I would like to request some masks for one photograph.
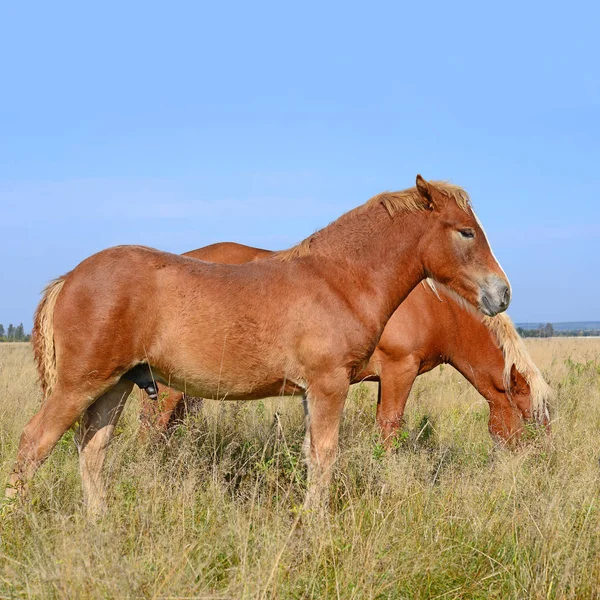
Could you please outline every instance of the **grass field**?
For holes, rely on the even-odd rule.
[[[347,403],[329,515],[325,521],[307,522],[296,519],[305,489],[305,474],[300,451],[304,433],[300,401],[288,398],[242,403],[208,403],[167,439],[139,441],[137,395],[132,396],[109,455],[110,509],[99,522],[88,521],[83,510],[76,452],[71,433],[65,437],[35,479],[30,500],[0,520],[0,597],[64,598],[161,597],[248,598],[600,598],[600,339],[527,340],[531,353],[556,391],[552,439],[533,434],[527,445],[515,451],[494,447],[487,433],[487,405],[449,366],[418,378],[409,403],[407,433],[392,456],[383,453],[374,425],[375,389],[372,383],[354,387]],[[28,344],[0,344],[0,459],[4,481],[10,470],[21,429],[40,404],[40,394]]]

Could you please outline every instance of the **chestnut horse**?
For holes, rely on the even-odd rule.
[[[107,446],[136,376],[127,375],[141,365],[149,365],[157,381],[206,398],[239,400],[307,392],[310,442],[306,506],[321,505],[337,450],[339,422],[350,383],[368,362],[391,315],[418,283],[428,276],[440,281],[489,316],[507,310],[511,292],[506,276],[494,256],[464,189],[444,182],[428,182],[418,175],[415,188],[379,194],[292,248],[264,260],[237,265],[209,263],[140,246],[119,246],[96,253],[48,286],[35,314],[33,344],[45,399],[39,412],[27,423],[21,436],[16,462],[7,484],[7,498],[26,493],[26,484],[63,435],[79,418],[80,471],[88,510],[93,513],[104,507],[105,489],[101,474]],[[165,288],[175,292],[167,296],[162,293]]]
[[[446,287],[428,280],[426,284],[415,288],[388,321],[378,345],[367,366],[355,376],[354,383],[366,380],[380,381],[377,411],[377,422],[387,444],[393,439],[401,425],[406,401],[416,377],[444,363],[451,364],[487,399],[490,409],[488,428],[494,438],[509,441],[516,441],[522,432],[523,422],[533,420],[548,426],[549,419],[547,404],[552,392],[530,357],[510,318],[505,313],[489,318],[474,310]],[[168,388],[161,393],[159,402],[146,395],[142,405],[142,420],[145,425],[154,425],[163,431],[197,399]],[[271,256],[271,251],[224,241],[188,252],[184,256],[206,261],[230,264],[239,264]]]

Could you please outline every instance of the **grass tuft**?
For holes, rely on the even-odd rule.
[[[369,383],[354,387],[348,400],[341,435],[341,448],[331,492],[331,508],[323,520],[300,519],[305,487],[305,469],[301,451],[304,434],[301,401],[284,398],[245,403],[205,403],[168,436],[141,436],[138,423],[139,401],[133,393],[121,421],[105,469],[110,488],[108,514],[95,523],[87,519],[83,507],[76,452],[71,433],[66,435],[33,481],[30,501],[12,506],[0,515],[0,597],[69,598],[135,597],[276,598],[597,598],[600,578],[600,466],[597,440],[600,427],[600,339],[527,340],[532,354],[557,392],[551,437],[530,427],[524,444],[516,450],[495,446],[487,432],[487,403],[450,367],[417,379],[408,406],[406,427],[391,453],[385,453],[375,427],[375,387]],[[22,427],[38,408],[41,398],[28,345],[0,345],[0,459],[5,477],[9,474]]]

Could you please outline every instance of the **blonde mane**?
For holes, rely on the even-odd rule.
[[[413,212],[419,210],[426,210],[428,205],[415,186],[401,191],[391,192],[384,192],[373,197],[355,210],[369,209],[379,204],[383,204],[386,209],[392,215],[398,212]],[[462,210],[467,211],[471,206],[471,201],[467,192],[461,187],[446,181],[429,181],[428,183],[449,198],[454,200]]]
[[[310,245],[313,239],[316,234],[313,234],[296,245],[288,249],[274,252],[271,256],[280,261],[289,261],[306,256],[310,254]]]
[[[552,398],[553,393],[550,387],[531,358],[525,346],[510,317],[505,312],[492,317],[485,316],[470,305],[460,296],[445,286],[427,278],[422,284],[426,283],[439,300],[443,301],[440,296],[439,291],[456,301],[460,306],[476,315],[493,335],[499,347],[503,353],[505,364],[503,374],[503,382],[506,389],[510,391],[511,377],[511,368],[513,364],[528,383],[532,399],[533,418],[540,423],[545,419],[549,421],[548,400]]]
[[[419,192],[415,186],[404,190],[392,192],[384,192],[374,196],[361,205],[339,218],[363,213],[379,205],[383,205],[390,215],[403,212],[423,211],[427,209],[428,203]],[[447,197],[454,200],[462,210],[467,211],[472,206],[468,193],[461,187],[446,181],[430,181],[427,183]],[[324,230],[320,230],[310,236],[291,248],[273,253],[273,257],[278,260],[289,261],[309,255],[311,242]]]

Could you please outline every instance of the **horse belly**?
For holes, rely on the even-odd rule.
[[[282,358],[283,352],[275,348],[263,349],[255,348],[253,344],[233,344],[228,348],[221,345],[204,343],[182,344],[180,339],[177,347],[165,348],[164,354],[151,361],[153,368],[159,375],[159,379],[169,385],[194,396],[217,399],[254,399],[280,395],[298,394],[303,388],[295,382],[302,380]]]
[[[158,381],[193,396],[217,400],[249,400],[284,395],[293,395],[302,393],[303,387],[287,379],[257,379],[250,374],[245,377],[234,378],[229,374],[217,375],[213,372],[197,373],[193,375],[184,375],[171,372],[169,373],[153,368],[154,375]]]

